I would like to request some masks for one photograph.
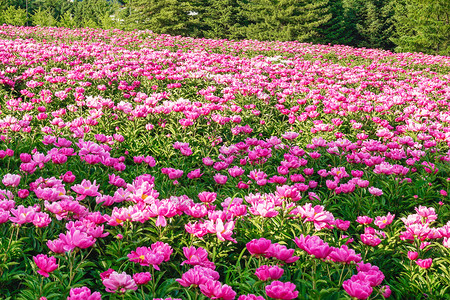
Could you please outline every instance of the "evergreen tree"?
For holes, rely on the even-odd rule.
[[[130,18],[130,26],[141,29],[149,29],[157,33],[165,33],[175,35],[183,35],[188,34],[189,30],[188,23],[191,17],[195,17],[196,12],[190,2],[191,1],[175,0],[129,0]]]
[[[395,7],[395,20],[396,30],[395,35],[391,40],[398,46],[394,49],[399,52],[410,52],[415,51],[433,54],[450,55],[450,1],[446,0],[397,0]]]
[[[215,38],[238,39],[246,37],[240,29],[244,26],[246,26],[245,19],[242,14],[240,14],[241,9],[237,0],[214,0],[216,1],[211,1],[205,12],[205,22],[208,27],[207,31],[205,35],[210,38]]]
[[[355,45],[359,47],[376,48],[393,49],[394,45],[390,39],[394,32],[394,9],[393,0],[346,0],[346,7],[352,7],[356,13],[355,24],[358,35]]]
[[[243,16],[248,20],[249,24],[246,28],[246,36],[249,38],[263,40],[278,40],[285,41],[290,40],[307,41],[311,41],[319,36],[318,28],[330,20],[331,14],[329,13],[328,0],[256,0],[252,1],[246,1],[240,2],[243,8]]]
[[[43,11],[49,11],[55,20],[59,20],[65,12],[72,9],[73,3],[69,1],[65,0],[32,0],[34,1],[29,0],[29,2],[33,2],[32,3],[35,8],[32,10],[33,12],[38,11],[42,12]]]
[[[113,7],[114,1],[98,0],[85,0],[81,1],[73,1],[73,12],[74,18],[78,27],[101,28],[105,23],[104,16],[110,17],[113,13]]]
[[[19,8],[15,8],[14,6],[10,6],[5,9],[5,10],[1,12],[1,16],[2,22],[6,23],[6,24],[18,26],[22,26],[26,25],[27,19],[27,15],[25,9]]]
[[[53,14],[50,8],[44,9],[38,8],[40,9],[35,10],[32,16],[31,17],[33,26],[34,25],[36,25],[48,27],[52,27],[56,25],[57,21],[56,20],[53,16]]]
[[[60,18],[57,24],[58,27],[75,28],[77,25],[75,19],[72,14],[68,9]]]
[[[325,44],[332,43],[330,44],[356,45],[359,37],[359,34],[356,27],[357,20],[355,8],[347,4],[345,0],[336,0],[330,2],[330,12],[332,16],[329,21],[320,26],[318,30],[320,37],[315,41]]]

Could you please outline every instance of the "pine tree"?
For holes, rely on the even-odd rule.
[[[27,21],[27,17],[25,9],[19,8],[15,8],[14,6],[10,6],[5,9],[5,10],[1,12],[1,18],[4,23],[17,26],[23,26],[25,25]]]
[[[391,49],[393,45],[390,39],[393,33],[393,16],[394,12],[393,7],[390,1],[365,1],[363,10],[364,18],[361,23],[357,23],[357,30],[363,38],[363,41],[358,45],[360,46],[372,48],[380,48]]]
[[[60,18],[57,24],[58,27],[75,28],[77,24],[72,14],[68,9]]]
[[[395,35],[391,40],[398,46],[394,49],[399,52],[410,52],[415,51],[433,54],[450,55],[450,1],[446,0],[397,0],[395,7],[395,20],[396,30]]]
[[[320,37],[315,41],[324,44],[332,43],[330,44],[356,45],[357,40],[359,37],[356,27],[356,13],[353,7],[346,5],[345,0],[336,0],[330,2],[330,12],[332,16],[329,21],[320,26],[318,30]]]
[[[130,20],[131,26],[141,29],[149,29],[157,33],[164,33],[174,35],[186,35],[189,31],[188,21],[196,13],[189,1],[177,0],[129,0],[128,4],[130,11]]]
[[[205,16],[205,22],[208,29],[207,29],[204,36],[211,38],[217,38],[238,39],[246,37],[241,30],[242,26],[245,26],[245,18],[240,13],[240,6],[237,0],[216,0],[214,1],[210,1],[209,4],[204,12]]]
[[[113,14],[114,8],[114,3],[117,3],[117,1],[95,0],[85,0],[81,1],[73,1],[73,16],[76,22],[78,27],[101,28],[105,22],[104,18],[109,16]]]
[[[353,7],[355,14],[355,24],[358,36],[355,40],[358,47],[392,49],[394,46],[390,39],[394,32],[394,18],[393,20],[394,11],[393,0],[344,0],[347,7]]]
[[[32,3],[35,8],[31,11],[41,10],[42,11],[46,11],[50,12],[55,20],[59,20],[66,11],[70,11],[73,7],[73,3],[69,1],[65,0],[32,0],[34,1],[29,0],[30,4]]]
[[[256,0],[252,1],[242,1],[240,3],[243,8],[243,16],[248,20],[249,24],[246,28],[246,34],[248,38],[263,40],[278,40],[285,41],[289,40],[310,41],[319,36],[318,28],[322,25],[330,20],[331,14],[329,13],[328,0]]]
[[[31,16],[32,24],[35,25],[43,26],[47,27],[51,27],[55,26],[57,22],[55,18],[54,19],[53,14],[50,8],[44,9],[39,8],[39,9],[34,11],[33,15]]]

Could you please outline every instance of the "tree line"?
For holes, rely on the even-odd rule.
[[[402,52],[422,52],[431,54],[450,55],[450,0],[444,0],[124,0],[120,1],[116,0],[0,0],[0,23],[22,26],[45,26],[109,28],[116,28],[124,30],[149,29],[154,32],[203,38],[248,39],[310,42],[324,44],[339,44],[371,48],[379,48]]]

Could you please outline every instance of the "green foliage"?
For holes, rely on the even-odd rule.
[[[88,0],[78,1],[56,0],[0,0],[0,22],[18,26],[28,25],[95,28],[132,30],[149,29],[157,33],[205,38],[274,40],[287,41],[294,40],[325,44],[342,44],[360,47],[388,49],[403,52],[417,51],[432,54],[450,55],[450,0],[318,0],[160,0]]]
[[[70,11],[66,11],[61,17],[57,24],[57,26],[61,27],[72,28],[76,27],[77,24],[71,12]]]
[[[130,26],[135,28],[144,29],[149,29],[157,33],[165,33],[175,35],[190,34],[188,23],[192,22],[193,16],[196,12],[190,1],[174,0],[133,0],[129,2],[130,12]],[[195,15],[195,19],[197,19],[197,15]]]
[[[212,1],[206,11],[205,21],[208,28],[205,33],[206,37],[215,38],[240,39],[245,37],[245,33],[240,28],[246,25],[246,19],[240,12],[240,7],[237,0],[218,0],[216,1]]]
[[[2,12],[1,17],[2,21],[6,24],[8,24],[18,26],[23,26],[27,23],[27,18],[26,9],[16,8],[13,6],[9,6],[6,10]]]
[[[311,41],[319,36],[318,27],[324,24],[330,20],[331,14],[329,13],[328,0],[317,1],[305,0],[298,1],[292,0],[255,0],[257,1],[241,2],[243,9],[243,14],[250,24],[245,28],[247,38],[262,40],[277,40],[286,41],[290,40],[307,41]]]
[[[52,12],[48,8],[44,10],[40,8],[39,9],[35,11],[31,18],[33,26],[34,25],[44,26],[47,27],[51,27],[55,26],[57,22],[53,16]]]
[[[109,2],[102,0],[86,0],[79,2],[77,1],[73,3],[73,13],[76,24],[82,25],[80,27],[97,28],[101,28],[104,24],[105,28],[111,28],[115,24],[113,19],[112,21],[106,20],[106,18],[112,15],[117,4],[117,2]]]
[[[394,12],[393,0],[371,0],[367,1],[359,0],[344,0],[346,7],[350,7],[354,13],[353,24],[356,28],[357,34],[355,46],[362,47],[392,49],[394,46],[390,38],[394,32],[393,18]]]
[[[55,20],[59,20],[63,16],[66,11],[70,11],[73,5],[74,5],[71,1],[63,0],[32,0],[34,1],[29,0],[29,12],[33,12],[37,10],[45,10],[43,11],[49,10]]]
[[[332,16],[329,21],[318,27],[319,37],[316,42],[324,43],[352,45],[356,45],[359,35],[356,28],[356,14],[355,10],[352,6],[347,4],[346,0],[336,0],[330,2],[330,12]]]
[[[416,51],[428,53],[434,53],[444,55],[450,55],[450,2],[445,0],[416,0],[410,1],[398,0],[395,6],[395,22],[397,31],[392,40],[397,46],[396,51],[405,52]]]

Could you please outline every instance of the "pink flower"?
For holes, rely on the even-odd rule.
[[[6,211],[2,208],[0,208],[0,224],[2,224],[8,221],[10,216],[10,212],[8,211]]]
[[[329,212],[325,211],[323,206],[317,205],[313,207],[311,203],[306,203],[304,206],[298,207],[298,212],[302,218],[305,218],[304,222],[313,222],[316,230],[320,230],[326,227],[331,226],[334,222],[334,216]]]
[[[119,176],[114,174],[108,174],[109,179],[108,183],[115,186],[120,187],[125,187],[126,185],[126,181]]]
[[[152,250],[151,248],[147,247],[138,247],[135,251],[131,251],[127,256],[131,262],[139,263],[140,265],[144,266],[148,266],[152,265],[156,270],[160,270],[159,268],[159,264],[163,263],[164,257],[164,256]]]
[[[293,240],[299,248],[305,251],[309,254],[314,256],[316,258],[323,259],[327,257],[333,249],[318,236],[308,236],[310,235],[304,236],[303,234],[299,236],[301,237],[297,237]]]
[[[353,262],[357,262],[361,261],[361,255],[356,253],[353,249],[349,249],[346,245],[343,245],[339,248],[334,248],[332,252],[330,252],[329,256],[332,261],[337,262],[341,262],[345,264],[349,264]]]
[[[218,173],[213,177],[216,183],[219,184],[223,185],[226,184],[227,180],[228,179],[226,175],[223,175]]]
[[[380,285],[382,281],[383,281],[385,277],[383,273],[376,266],[372,266],[370,270],[360,271],[362,270],[359,271],[357,275],[352,276],[351,279],[353,281],[358,281],[366,282],[370,284],[370,286],[374,287]]]
[[[189,287],[193,285],[198,286],[205,283],[210,280],[218,280],[220,276],[219,273],[211,269],[200,266],[193,266],[195,267],[182,274],[182,279],[176,279],[177,282],[181,285],[185,287]]]
[[[156,242],[151,245],[151,249],[153,252],[154,253],[163,256],[163,261],[167,262],[168,261],[170,260],[170,257],[173,252],[173,250],[169,244],[159,241],[157,242]]]
[[[277,243],[273,243],[275,244],[271,244],[269,248],[266,252],[266,257],[273,257],[286,263],[292,263],[298,260],[300,258],[297,256],[293,256],[295,250],[293,249],[289,249],[284,245],[279,244]]]
[[[288,300],[297,298],[299,293],[298,291],[295,291],[296,287],[293,283],[289,282],[285,282],[285,283],[278,281],[273,281],[271,284],[266,286],[265,289],[266,293],[268,297],[283,300]]]
[[[22,205],[21,205],[16,208],[18,209],[11,209],[10,212],[13,216],[9,217],[10,221],[20,225],[27,223],[31,223],[33,220],[36,212],[35,208],[30,206],[26,208]]]
[[[271,241],[267,239],[263,238],[259,238],[261,239],[254,239],[246,244],[247,249],[252,255],[256,255],[257,256],[266,254],[266,252],[269,248],[271,244]]]
[[[62,241],[59,239],[57,239],[53,241],[52,240],[48,240],[46,244],[51,251],[55,253],[63,253],[67,251],[71,251],[65,249],[66,244]]]
[[[155,224],[155,226],[160,226],[164,227],[167,226],[167,222],[166,218],[170,218],[176,215],[177,211],[176,212],[176,208],[172,202],[167,200],[161,200],[163,201],[156,200],[149,206],[148,207],[148,217],[157,217]]]
[[[133,275],[133,279],[137,285],[144,285],[148,283],[151,279],[151,274],[148,272],[143,272],[139,273],[136,273]]]
[[[127,290],[137,290],[137,286],[135,282],[130,275],[126,274],[126,272],[119,273],[115,271],[109,275],[109,277],[103,280],[103,283],[106,288],[106,291],[112,293],[124,294]]]
[[[217,196],[217,194],[216,193],[204,191],[198,194],[199,200],[204,203],[211,203],[215,201]]]
[[[51,223],[51,219],[47,213],[37,212],[39,213],[35,213],[32,222],[35,226],[40,228],[45,227],[46,227]]]
[[[443,246],[447,248],[450,248],[450,237],[445,237],[443,240]],[[1,222],[1,212],[0,214],[0,224]]]
[[[100,272],[100,277],[102,281],[108,278],[109,278],[110,275],[114,272],[116,272],[113,269],[109,268],[108,270],[101,273]]]
[[[242,168],[238,166],[235,166],[229,169],[228,170],[228,174],[229,172],[230,176],[234,177],[238,177],[244,174],[244,169],[242,169]]]
[[[267,218],[271,218],[276,216],[280,213],[275,209],[275,204],[272,202],[264,200],[262,200],[257,202],[251,203],[251,208],[249,209],[252,214],[257,216],[261,216]]]
[[[345,231],[349,228],[350,224],[350,221],[346,221],[338,219],[336,219],[335,222],[335,226],[339,229]]]
[[[391,224],[395,216],[396,215],[391,215],[390,212],[385,216],[377,216],[375,219],[374,224],[377,226],[381,229],[385,228],[387,225]]]
[[[354,297],[358,299],[366,299],[370,296],[373,291],[373,289],[368,282],[364,282],[359,280],[355,281],[351,279],[344,281],[343,286],[344,290],[352,297]]]
[[[187,174],[187,177],[190,179],[194,179],[199,178],[204,174],[200,172],[200,169],[196,169],[192,171]]]
[[[374,187],[369,187],[369,193],[375,196],[381,196],[383,194],[382,190]]]
[[[357,222],[363,225],[367,225],[372,223],[373,219],[367,216],[358,216],[356,220],[356,222]]]
[[[33,259],[39,270],[36,272],[45,277],[49,277],[49,274],[58,268],[58,266],[56,263],[56,258],[52,256],[48,257],[48,256],[43,254],[39,254],[39,255],[33,257]]]
[[[81,249],[84,249],[90,247],[96,242],[95,238],[94,238],[86,233],[79,230],[75,228],[72,228],[65,234],[60,233],[59,238],[64,244],[64,247],[65,251],[70,251],[77,247]]]
[[[29,195],[29,191],[26,189],[19,189],[18,192],[18,197],[22,199],[24,199],[28,197]]]
[[[188,248],[187,247],[183,247],[183,252],[187,260],[183,261],[181,265],[187,264],[195,266],[196,265],[213,269],[215,269],[215,267],[214,263],[210,262],[208,258],[208,252],[200,246],[197,250],[194,246],[192,246]]]
[[[222,220],[219,218],[214,221],[211,221],[207,222],[206,227],[209,233],[215,233],[220,241],[223,241],[228,240],[233,242],[236,243],[236,240],[231,237],[235,225],[234,221],[228,221],[228,222],[224,224]]]
[[[306,168],[302,171],[304,171],[305,175],[310,176],[314,174],[314,169],[312,168]]]
[[[432,263],[432,258],[427,258],[429,259],[418,259],[416,262],[416,264],[420,267],[424,269],[427,269],[431,267]]]
[[[382,287],[381,290],[382,296],[385,298],[389,298],[392,292],[390,288],[390,286],[386,285]]]
[[[88,180],[83,179],[81,183],[82,184],[75,185],[70,188],[78,194],[79,194],[76,199],[78,200],[82,200],[86,198],[86,196],[90,196],[95,197],[101,195],[98,192],[99,185],[96,185],[96,180],[92,183]]]
[[[418,258],[419,254],[418,252],[410,251],[409,250],[407,255],[410,260],[416,260]]]
[[[227,284],[223,285],[218,281],[212,280],[207,280],[206,282],[199,285],[200,289],[203,294],[209,298],[214,299],[231,300],[235,298],[236,294],[236,292],[234,292],[230,286],[226,285]]]
[[[257,296],[253,294],[249,294],[247,295],[242,295],[238,297],[238,300],[265,300],[264,297],[260,296]]]
[[[20,175],[12,174],[7,174],[3,176],[2,183],[7,187],[17,187],[20,183],[21,177]]]
[[[97,292],[92,293],[90,289],[86,287],[79,287],[77,288],[73,288],[71,289],[68,297],[67,300],[101,300],[101,293]]]
[[[277,186],[276,189],[276,195],[283,198],[288,198],[286,199],[296,202],[294,201],[299,201],[301,198],[301,196],[299,192],[296,187],[285,185],[281,186]]]
[[[170,168],[162,168],[161,171],[163,174],[167,174],[169,178],[169,179],[174,180],[180,178],[184,173],[184,171],[182,170]]]
[[[287,132],[283,134],[282,137],[288,140],[292,140],[298,137],[299,135],[299,133],[293,132]]]
[[[369,234],[360,234],[361,240],[364,244],[374,247],[381,243],[381,239],[376,236],[377,235]]]
[[[285,270],[277,266],[272,266],[262,265],[261,267],[257,268],[255,274],[258,278],[259,280],[263,281],[272,280],[276,280],[280,278],[283,274]]]

